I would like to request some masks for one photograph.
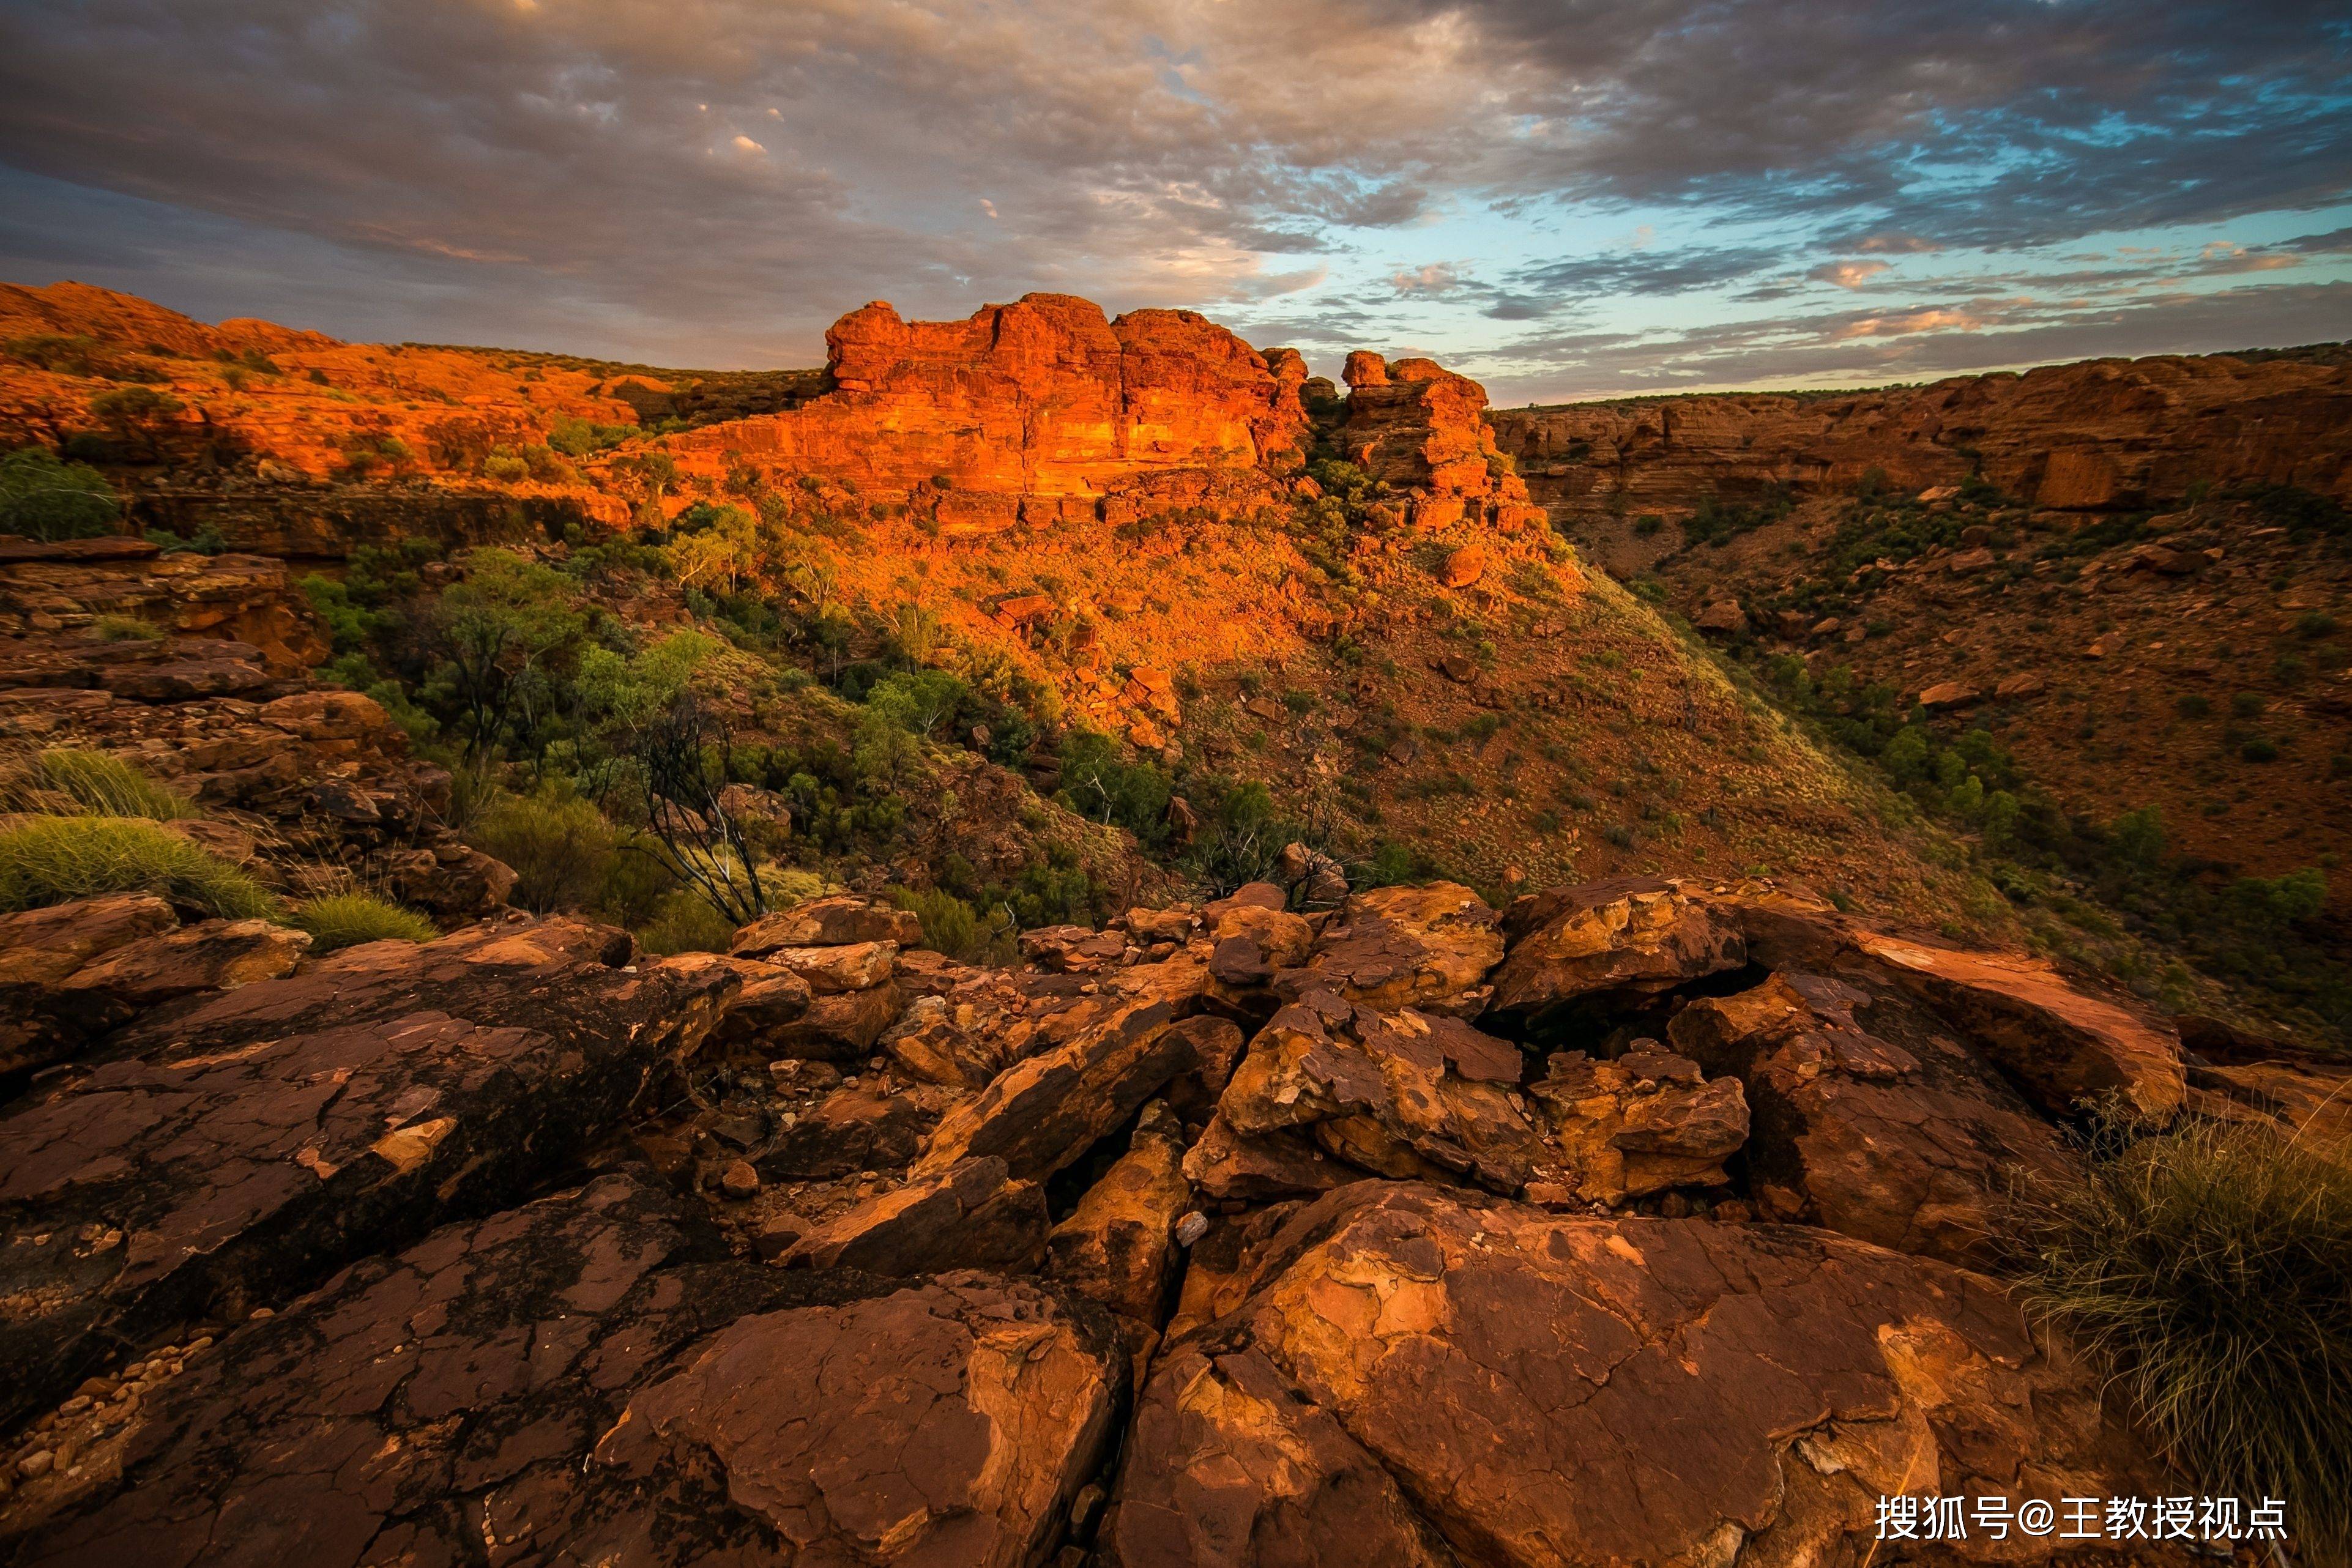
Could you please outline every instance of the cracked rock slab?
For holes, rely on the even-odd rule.
[[[148,1568],[410,1563],[853,1564],[1017,1564],[1033,1561],[1105,1446],[1128,1374],[1115,1334],[1099,1311],[1037,1286],[962,1274],[900,1291],[851,1272],[789,1273],[722,1259],[673,1197],[623,1175],[487,1218],[443,1228],[400,1255],[361,1261],[274,1318],[247,1323],[144,1404],[110,1458],[113,1471],[27,1516],[23,1495],[6,1520],[17,1563],[47,1568],[135,1563]]]
[[[1817,1230],[1696,1220],[1574,1218],[1414,1184],[1364,1184],[1307,1205],[1258,1250],[1243,1305],[1169,1347],[1142,1394],[1104,1551],[1121,1568],[1448,1560],[1425,1543],[1440,1539],[1460,1563],[1514,1567],[1861,1561],[1872,1547],[1877,1497],[1897,1492],[2042,1498],[2150,1495],[2162,1475],[2134,1438],[2102,1415],[2096,1379],[2036,1342],[2000,1290],[1979,1276]],[[1961,1542],[1953,1556],[1999,1561],[2054,1556],[2063,1542]],[[1360,1549],[1318,1557],[1309,1546],[1353,1541]]]
[[[428,946],[390,941],[347,949],[305,972],[163,1009],[121,1034],[110,1050],[0,1116],[0,1354],[13,1371],[2,1408],[13,1415],[70,1386],[100,1354],[193,1316],[237,1315],[307,1287],[355,1256],[412,1239],[440,1218],[504,1200],[620,1121],[659,1068],[698,1047],[737,981],[723,961],[702,955],[627,969],[604,961],[628,950],[626,935],[573,920],[485,926]]]

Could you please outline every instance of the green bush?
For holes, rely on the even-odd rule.
[[[982,916],[965,900],[940,890],[920,891],[898,886],[890,890],[890,898],[901,908],[916,912],[922,925],[925,946],[950,956],[970,962],[1009,964],[1017,958],[1014,939],[1017,935],[1010,911],[999,904]]]
[[[654,918],[635,933],[642,946],[658,956],[694,951],[726,952],[731,945],[736,927],[694,891],[683,889],[667,894],[658,904]]]
[[[514,869],[518,879],[509,902],[538,914],[583,909],[597,904],[609,882],[621,835],[593,802],[563,789],[547,789],[533,797],[501,796],[478,815],[467,835],[471,843]]]
[[[322,896],[307,901],[293,911],[288,923],[313,936],[312,954],[322,954],[358,945],[386,940],[404,940],[415,943],[430,942],[440,934],[430,919],[421,914],[369,894],[353,892]]]
[[[2213,1493],[2284,1496],[2299,1555],[2311,1562],[2340,1560],[2352,1545],[2352,1171],[2261,1127],[2202,1124],[2132,1143],[2108,1133],[2079,1183],[2026,1196],[2018,1229],[2025,1300],[2118,1377],[2146,1419]]]
[[[21,911],[106,894],[146,891],[215,915],[241,919],[267,915],[276,906],[271,895],[243,871],[150,821],[123,816],[37,817],[0,832],[0,911]]]
[[[0,534],[14,534],[47,541],[100,536],[112,532],[121,517],[121,504],[115,491],[99,472],[82,464],[62,462],[42,448],[27,447],[0,456]]]
[[[42,751],[0,789],[0,801],[13,810],[42,810],[26,791],[45,791],[70,798],[84,815],[173,821],[203,815],[192,802],[163,787],[142,770],[118,758],[91,749],[58,748]]]
[[[106,612],[96,617],[92,624],[92,631],[99,640],[110,643],[161,640],[165,634],[162,628],[135,617]]]

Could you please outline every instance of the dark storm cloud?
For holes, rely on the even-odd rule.
[[[2141,0],[1775,0],[1699,5],[1675,0],[1478,0],[1473,8],[1492,34],[1552,67],[1554,85],[1533,89],[1528,108],[1549,113],[1560,133],[1526,144],[1520,178],[1627,200],[1696,201],[1755,215],[1840,216],[1851,246],[2040,243],[2085,232],[2321,205],[2344,194],[2352,172],[2352,16],[2338,4],[2146,4]]]

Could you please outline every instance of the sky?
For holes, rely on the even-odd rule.
[[[78,280],[131,291],[206,319],[255,315],[351,339],[498,344],[707,369],[815,365],[831,320],[875,297],[914,317],[958,317],[1035,289],[1081,293],[1109,308],[1189,307],[1331,375],[1350,348],[1428,354],[1486,382],[1496,404],[1741,387],[1873,385],[2080,358],[2279,346],[2352,339],[2352,5],[2128,0],[0,0],[0,280]]]

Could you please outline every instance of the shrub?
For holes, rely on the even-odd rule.
[[[321,954],[370,942],[399,939],[415,943],[432,941],[440,933],[424,915],[369,894],[353,892],[316,897],[295,908],[288,923],[313,936],[312,954]]]
[[[0,797],[12,810],[42,810],[28,800],[26,789],[47,791],[71,798],[83,815],[169,821],[201,816],[201,811],[189,800],[167,789],[137,768],[111,755],[87,749],[59,748],[40,752],[28,766],[18,769]]]
[[[474,845],[514,869],[518,879],[509,901],[536,914],[590,908],[606,893],[621,834],[593,803],[566,790],[552,788],[531,797],[502,796],[478,815],[468,835]]]
[[[2212,1491],[2284,1497],[2294,1537],[2310,1561],[2338,1560],[2352,1543],[2352,1172],[2261,1127],[2203,1124],[2130,1143],[2104,1133],[2087,1174],[2074,1185],[2026,1196],[2019,1232],[2025,1300],[2116,1375],[2152,1427]]]
[[[982,915],[964,900],[942,890],[921,891],[900,887],[890,889],[890,899],[901,908],[916,913],[922,925],[925,946],[966,962],[1009,964],[1016,960],[1014,925],[1010,911],[1000,903]]]
[[[91,629],[100,641],[109,643],[162,639],[165,633],[162,628],[134,617],[112,613],[98,615]]]
[[[0,832],[0,911],[21,911],[112,893],[149,892],[214,915],[241,919],[267,915],[275,907],[273,898],[246,873],[150,821],[130,817],[37,817]]]
[[[42,448],[27,447],[0,456],[0,532],[47,541],[100,536],[111,532],[121,517],[121,504],[114,489],[99,472],[82,464],[62,462]]]
[[[659,956],[691,951],[725,952],[731,946],[736,927],[698,894],[682,888],[663,897],[653,919],[636,933],[642,946]]]

